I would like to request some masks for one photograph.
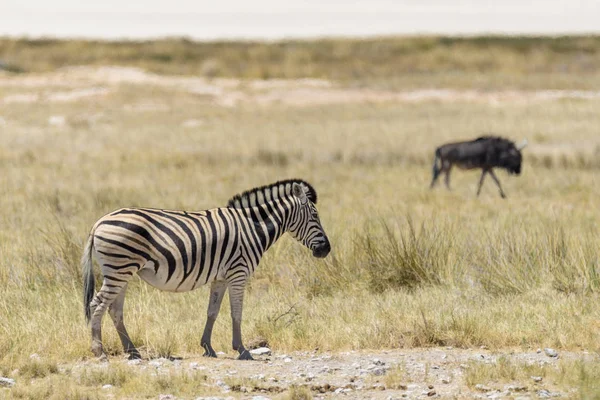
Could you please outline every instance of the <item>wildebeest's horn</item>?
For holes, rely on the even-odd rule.
[[[518,150],[521,150],[526,147],[528,143],[527,139],[524,139],[520,144],[516,146]]]

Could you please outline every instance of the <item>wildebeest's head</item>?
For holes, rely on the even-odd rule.
[[[519,175],[521,172],[522,157],[521,150],[527,145],[527,141],[525,140],[517,146],[512,142],[506,141],[497,143],[498,166],[506,169],[509,173]]]

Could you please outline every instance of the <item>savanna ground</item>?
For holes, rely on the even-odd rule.
[[[600,142],[600,99],[597,89],[600,48],[598,38],[516,39],[389,38],[377,40],[261,44],[243,43],[197,44],[187,41],[112,43],[0,40],[0,57],[10,68],[0,78],[0,376],[14,379],[14,386],[0,391],[6,398],[139,398],[165,394],[186,398],[209,396],[308,398],[312,396],[379,397],[565,397],[596,398],[600,396],[600,271],[598,246]],[[208,289],[181,294],[164,293],[134,279],[126,299],[126,324],[146,359],[139,364],[126,362],[110,319],[105,317],[104,342],[112,357],[108,364],[94,360],[89,349],[90,335],[83,318],[79,257],[89,229],[100,216],[124,205],[196,210],[224,205],[235,193],[291,176],[306,179],[318,190],[320,216],[334,248],[328,259],[318,260],[287,236],[266,254],[246,293],[243,332],[246,344],[267,344],[274,353],[255,362],[233,361],[227,299],[214,329],[213,344],[221,359],[203,360],[199,341],[205,318]],[[453,171],[452,191],[428,189],[434,146],[447,141],[473,138],[489,132],[528,142],[521,177],[498,173],[509,199],[502,200],[490,179],[476,199],[477,172]],[[559,357],[547,357],[544,348],[555,348]],[[164,56],[149,57],[158,47]]]

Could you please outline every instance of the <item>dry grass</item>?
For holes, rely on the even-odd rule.
[[[600,77],[598,73],[600,62],[600,38],[596,36],[550,37],[524,37],[484,36],[471,38],[433,37],[386,37],[370,39],[328,39],[307,41],[289,40],[270,42],[195,42],[184,39],[169,39],[154,41],[127,41],[119,42],[42,39],[0,39],[0,57],[10,70],[17,72],[35,72],[52,70],[69,65],[132,65],[167,74],[191,74],[209,77],[234,77],[260,79],[290,79],[310,77],[340,80],[352,85],[366,85],[380,87],[414,87],[533,88],[597,88]]]
[[[598,160],[598,100],[570,100],[494,105],[474,103],[354,104],[296,108],[243,106],[227,109],[209,104],[203,98],[162,87],[123,85],[103,97],[71,103],[4,104],[1,111],[0,184],[0,373],[32,381],[32,385],[16,387],[11,395],[18,398],[89,398],[95,398],[99,382],[112,382],[122,396],[150,396],[177,387],[182,396],[197,392],[200,377],[178,376],[163,380],[116,369],[75,375],[55,367],[91,357],[89,332],[81,313],[79,252],[94,220],[120,206],[143,206],[195,210],[223,205],[234,193],[282,178],[301,177],[312,183],[319,193],[319,211],[334,248],[330,258],[317,260],[291,238],[284,238],[266,256],[248,290],[243,326],[245,341],[260,339],[279,350],[312,349],[331,350],[450,345],[460,347],[487,346],[492,349],[552,347],[593,352],[600,350],[600,268],[598,264]],[[205,317],[207,290],[168,295],[135,280],[128,291],[125,313],[129,331],[145,356],[200,354],[199,337]],[[515,179],[499,174],[509,198],[502,201],[490,181],[479,198],[474,197],[478,174],[454,171],[452,192],[427,189],[434,147],[445,141],[474,137],[490,130],[514,139],[529,138],[523,175]],[[226,301],[214,332],[214,347],[230,353],[230,323]],[[556,385],[593,392],[592,378],[579,380],[566,369]],[[105,345],[111,355],[123,351],[109,319],[105,318]],[[134,111],[128,106],[140,101],[166,106],[149,111]],[[50,116],[65,116],[65,125],[48,125]],[[291,390],[290,398],[306,398],[303,388]],[[50,361],[39,364],[28,359],[33,352]],[[190,128],[183,123],[193,118],[203,123]],[[591,377],[598,372],[586,366],[579,370]],[[496,379],[493,372],[477,372]]]
[[[507,384],[520,382],[519,386],[523,386],[521,382],[527,382],[526,386],[536,386],[536,381],[543,382],[543,386],[550,389],[558,387],[575,387],[579,388],[578,397],[585,399],[597,399],[600,395],[600,369],[597,362],[582,359],[561,361],[557,366],[524,361],[520,362],[512,361],[502,357],[490,363],[472,362],[468,365],[465,374],[465,383],[472,388],[478,385],[484,385],[491,389],[502,390]]]

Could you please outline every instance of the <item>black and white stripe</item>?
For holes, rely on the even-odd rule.
[[[108,308],[126,352],[133,358],[139,357],[139,353],[131,341],[123,323],[123,304],[128,281],[137,273],[143,280],[162,290],[177,292],[190,291],[210,282],[211,288],[207,322],[201,342],[207,356],[217,356],[211,346],[212,327],[218,314],[224,293],[229,289],[233,327],[233,348],[240,352],[240,359],[251,359],[241,341],[241,324],[243,297],[245,284],[258,265],[263,254],[283,233],[288,232],[312,251],[315,257],[324,257],[330,252],[330,244],[320,223],[316,207],[317,195],[312,186],[301,180],[287,180],[247,191],[232,198],[227,207],[195,212],[177,211],[141,208],[128,208],[115,211],[101,218],[93,227],[87,242],[82,261],[84,277],[84,305],[86,317],[92,328],[92,351],[97,356],[104,356],[101,340],[101,321]],[[92,271],[93,257],[101,267],[103,282],[101,289],[94,295],[95,282]]]

